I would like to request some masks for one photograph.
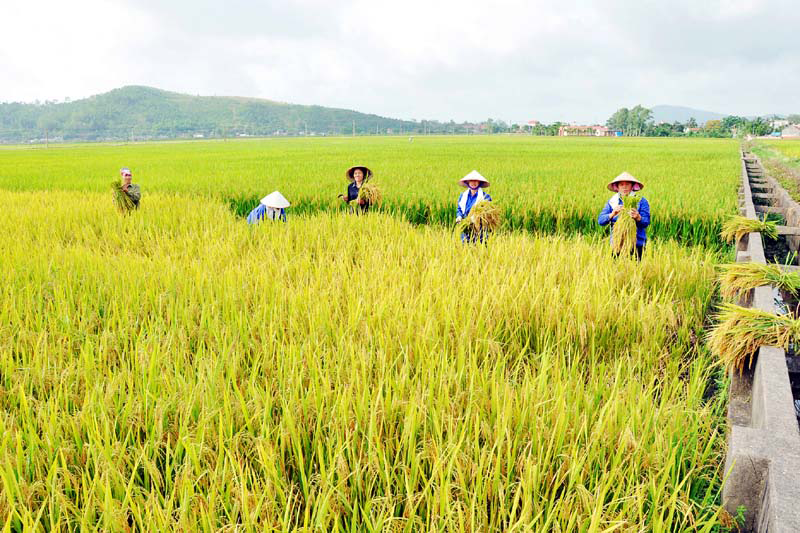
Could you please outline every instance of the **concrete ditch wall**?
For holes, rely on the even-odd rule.
[[[744,505],[746,522],[742,531],[753,531],[761,533],[800,533],[800,431],[795,413],[785,354],[782,348],[763,346],[759,349],[754,366],[742,375],[732,371],[729,395],[728,418],[730,429],[725,467],[726,480],[723,491],[723,505],[731,515],[736,516],[739,507]],[[740,198],[741,214],[750,218],[757,218],[747,165],[760,167],[760,162],[749,154],[742,154]],[[794,203],[792,218],[786,214],[787,225],[792,226],[800,222],[800,208],[772,178],[767,177],[761,168],[761,175],[750,170],[757,187],[772,188],[773,206],[782,207],[785,200]],[[750,233],[737,244],[737,261],[766,263],[761,233]],[[772,286],[755,288],[742,304],[770,312],[776,312]]]

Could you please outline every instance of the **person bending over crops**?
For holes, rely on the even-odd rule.
[[[473,208],[482,202],[492,202],[492,197],[482,189],[490,187],[490,183],[479,173],[475,169],[457,183],[463,187],[468,189],[460,194],[457,205],[457,213],[456,222],[460,223],[469,215]],[[476,227],[466,226],[461,234],[461,238],[462,242],[470,242],[483,241],[488,238],[488,231],[494,228],[486,228],[479,223]]]
[[[646,229],[650,222],[650,209],[647,200],[637,193],[645,186],[628,172],[623,172],[608,184],[608,189],[615,193],[604,206],[598,218],[599,225],[605,226],[610,223],[612,227],[611,236],[612,253],[615,257],[621,254],[635,254],[637,259],[641,260],[644,248],[647,240]]]
[[[347,189],[346,195],[340,195],[343,201],[351,205],[356,204],[360,212],[364,212],[368,211],[372,203],[368,195],[360,194],[365,184],[369,181],[373,174],[371,170],[364,166],[353,166],[347,170],[346,174],[347,178],[350,182]],[[350,211],[353,212],[352,206]]]
[[[286,223],[286,214],[285,209],[291,205],[286,198],[278,191],[275,191],[261,199],[259,205],[250,212],[247,217],[248,224],[255,224],[264,219],[271,220],[281,220]]]
[[[120,172],[122,180],[122,184],[120,188],[122,192],[127,198],[123,198],[121,202],[128,206],[132,206],[133,209],[138,209],[141,197],[141,191],[139,185],[133,184],[132,181],[132,175],[131,170],[127,167],[123,167]]]

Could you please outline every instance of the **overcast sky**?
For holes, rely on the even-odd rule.
[[[252,96],[287,102],[341,107],[403,119],[482,120],[489,117],[511,121],[603,121],[621,106],[670,104],[740,115],[800,112],[800,0],[637,0],[573,1],[503,0],[472,2],[465,0],[281,0],[73,0],[3,0],[0,18],[0,101],[20,101],[77,99],[133,83],[193,94]]]

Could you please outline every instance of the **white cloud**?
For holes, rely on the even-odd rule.
[[[670,2],[647,0],[576,1],[559,3],[539,0],[500,0],[492,3],[457,0],[408,0],[401,3],[376,0],[303,0],[287,1],[211,0],[126,0],[29,3],[15,0],[0,19],[1,100],[29,100],[84,96],[127,84],[137,83],[196,94],[250,95],[282,101],[343,107],[405,118],[540,120],[602,120],[621,105],[672,103],[742,114],[798,111],[795,87],[800,83],[800,57],[795,27],[800,26],[800,11],[795,0],[677,0]]]
[[[34,2],[16,1],[4,6],[0,24],[0,48],[7,51],[0,59],[0,66],[5,74],[0,99],[29,101],[35,99],[53,99],[68,96],[84,96],[101,88],[113,88],[119,85],[121,80],[137,70],[137,65],[129,60],[129,49],[146,44],[159,30],[156,20],[147,14],[124,5],[98,0],[86,0],[79,2]]]

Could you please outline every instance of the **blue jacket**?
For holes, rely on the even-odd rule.
[[[645,198],[641,197],[638,207],[638,211],[641,216],[641,220],[636,222],[637,230],[637,237],[636,246],[644,246],[647,240],[646,229],[650,222],[650,211],[649,204]],[[613,227],[617,217],[611,219],[610,214],[613,208],[607,201],[598,217],[598,225],[605,226],[609,224]],[[623,203],[619,198],[619,206]]]
[[[260,204],[248,214],[247,219],[248,224],[255,224],[265,218],[270,218],[270,214],[275,217],[272,219],[279,219],[286,223],[286,216],[284,208],[278,211],[280,212],[273,215],[274,212],[279,210],[274,210],[268,213],[268,208],[262,204]]]
[[[475,195],[469,195],[469,189],[460,194],[457,204],[457,220],[461,220],[469,213],[471,209],[477,202],[477,200],[482,194],[485,201],[492,201],[491,196],[486,192],[481,189],[478,190]]]

